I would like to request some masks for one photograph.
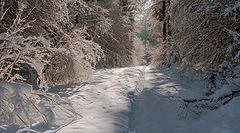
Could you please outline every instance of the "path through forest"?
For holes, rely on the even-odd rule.
[[[156,69],[151,67],[141,66],[142,67],[121,68],[100,70],[94,73],[94,74],[89,82],[84,84],[62,89],[59,93],[62,96],[69,97],[73,104],[73,106],[81,116],[77,119],[65,125],[54,131],[60,133],[177,133],[207,132],[216,133],[225,133],[239,131],[238,127],[231,125],[233,116],[235,118],[237,117],[230,115],[227,109],[229,107],[224,107],[220,110],[211,112],[201,118],[194,120],[187,120],[179,117],[179,110],[178,105],[180,101],[177,97],[192,96],[196,96],[203,86],[202,82],[194,78],[194,76],[187,78],[180,78],[172,69]],[[239,98],[233,102],[239,103]]]

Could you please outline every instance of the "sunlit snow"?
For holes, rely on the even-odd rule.
[[[151,67],[142,66],[140,67],[105,69],[96,71],[89,82],[82,84],[70,86],[55,87],[50,89],[50,92],[58,93],[61,97],[69,98],[73,105],[73,109],[80,115],[71,121],[64,121],[64,117],[67,118],[59,109],[57,112],[63,115],[59,120],[66,124],[56,125],[53,127],[39,126],[32,132],[39,132],[76,133],[193,133],[191,132],[200,133],[206,132],[211,133],[235,133],[239,131],[240,127],[236,126],[240,121],[240,108],[236,105],[240,104],[240,98],[236,98],[226,105],[225,105],[214,111],[208,112],[197,119],[186,119],[178,115],[182,112],[179,108],[179,104],[181,101],[180,97],[198,97],[201,89],[204,85],[202,81],[199,80],[197,75],[188,76],[189,78],[178,76],[175,71],[175,68],[171,69],[168,68],[158,69]],[[27,129],[15,127],[6,127],[2,126],[0,129],[0,133],[8,133],[20,131],[26,131]],[[8,88],[6,84],[3,87]],[[218,92],[222,94],[227,92]]]

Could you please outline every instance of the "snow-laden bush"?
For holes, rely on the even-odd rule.
[[[32,36],[26,37],[25,37],[19,34],[31,26],[29,25],[34,21],[25,22],[22,18],[21,20],[21,15],[26,6],[21,5],[21,3],[19,3],[19,11],[17,16],[12,25],[4,32],[0,33],[0,46],[1,50],[0,57],[0,81],[9,81],[24,80],[23,76],[25,76],[20,74],[21,68],[24,68],[26,64],[27,65],[35,70],[37,74],[38,78],[39,87],[44,88],[42,87],[46,87],[46,82],[43,74],[44,64],[47,63],[46,57],[50,55],[51,50],[49,41],[42,37],[30,37]]]
[[[203,90],[203,98],[189,99],[183,99],[184,103],[179,107],[182,109],[181,116],[187,117],[190,118],[197,118],[202,114],[208,111],[209,110],[214,110],[228,103],[234,98],[240,96],[240,47],[239,49],[240,42],[239,37],[240,37],[238,32],[228,31],[233,37],[235,41],[235,43],[234,43],[228,47],[228,52],[232,55],[233,55],[231,60],[229,61],[225,61],[221,64],[220,64],[218,68],[210,71],[207,73],[205,77],[207,82],[206,87],[207,88]]]
[[[49,93],[43,93],[40,91],[32,90],[32,86],[26,84],[22,84],[11,82],[0,82],[0,126],[4,125],[8,125],[15,124],[21,126],[26,126],[31,128],[35,125],[40,123],[44,123],[52,127],[60,125],[58,124],[63,124],[73,119],[79,115],[73,110],[68,100],[60,98],[58,95]],[[62,123],[58,122],[59,117],[65,117],[66,121]]]
[[[91,40],[86,40],[86,29],[79,27],[75,27],[70,21],[70,17],[68,15],[68,2],[64,1],[53,1],[40,3],[44,6],[41,11],[35,9],[39,6],[34,0],[30,0],[22,2],[18,1],[11,2],[3,0],[1,6],[1,12],[0,41],[0,81],[10,81],[25,82],[45,89],[49,86],[64,84],[69,84],[83,81],[87,79],[99,59],[103,57],[103,52],[100,46]],[[60,3],[53,12],[46,12],[42,10],[47,9],[57,4]],[[29,3],[33,3],[36,7],[32,7]],[[63,9],[58,8],[60,4]],[[10,16],[14,21],[8,19]],[[59,15],[65,19],[60,18],[58,19]],[[49,4],[51,5],[44,5]]]

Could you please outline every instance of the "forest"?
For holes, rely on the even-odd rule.
[[[198,129],[199,133],[203,132],[216,133],[214,132],[235,133],[239,131],[238,125],[240,118],[239,108],[240,98],[240,0],[109,0],[0,0],[0,133],[31,132],[31,133],[50,132],[111,133],[159,133],[163,132],[174,133],[190,133]],[[222,123],[215,123],[214,121],[222,121]],[[163,110],[166,106],[168,110]]]

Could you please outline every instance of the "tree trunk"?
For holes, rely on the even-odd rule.
[[[163,25],[163,41],[165,41],[167,37],[167,25],[166,12],[166,1],[162,1],[162,5],[163,15],[164,20]]]

